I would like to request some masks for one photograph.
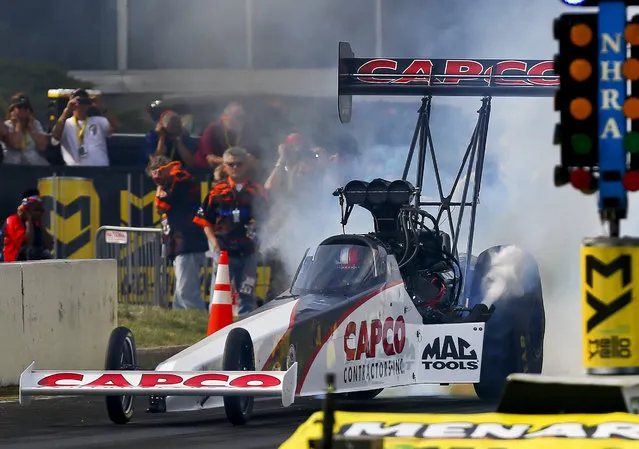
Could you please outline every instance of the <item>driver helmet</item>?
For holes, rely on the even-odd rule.
[[[363,254],[360,254],[362,249],[366,249],[367,248],[354,245],[354,246],[347,247],[340,249],[339,259],[337,264],[338,268],[342,270],[346,270],[355,269],[359,267]]]

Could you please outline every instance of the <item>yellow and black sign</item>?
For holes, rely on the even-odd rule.
[[[95,257],[94,243],[96,233],[100,225],[100,199],[91,180],[82,178],[64,177],[38,179],[38,188],[43,198],[46,212],[45,219],[45,225],[48,231],[53,235],[57,242],[55,250],[58,258],[77,259],[91,259]]]
[[[122,226],[140,227],[145,225],[148,226],[157,227],[161,226],[161,217],[154,204],[156,191],[151,191],[142,197],[140,197],[133,193],[124,190],[120,192],[120,222]]]
[[[582,310],[583,360],[584,366],[590,374],[625,374],[639,372],[639,301],[633,298],[633,294],[639,291],[639,286],[635,287],[639,280],[639,239],[598,237],[584,241],[581,248],[582,292]]]
[[[349,447],[344,440],[361,440],[353,447],[407,449],[471,449],[475,448],[486,449],[545,449],[549,448],[564,449],[622,449],[639,447],[639,416],[625,413],[600,414],[534,415],[514,415],[493,413],[471,414],[404,414],[339,412],[335,413],[334,435],[336,442],[333,447]],[[323,412],[316,412],[296,430],[294,434],[281,445],[280,449],[309,448],[309,441],[317,442],[322,436]],[[362,439],[370,440],[364,445]]]

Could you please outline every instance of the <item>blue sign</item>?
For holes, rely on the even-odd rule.
[[[626,81],[622,73],[622,66],[626,59],[626,43],[624,37],[624,31],[626,24],[626,4],[622,2],[601,2],[599,6],[598,25],[599,85],[598,107],[599,147],[599,210],[604,210],[604,200],[616,200],[616,207],[625,213],[627,206],[626,192],[621,182],[626,170],[626,155],[623,145],[623,139],[626,133],[626,119],[621,108],[626,98]]]

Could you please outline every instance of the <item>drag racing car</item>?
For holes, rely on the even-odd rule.
[[[152,371],[138,371],[135,338],[128,328],[117,327],[109,339],[104,371],[42,371],[32,364],[21,374],[19,394],[21,404],[34,395],[105,395],[108,414],[113,423],[124,424],[134,416],[134,396],[148,396],[150,412],[191,411],[223,406],[230,422],[239,426],[250,420],[255,396],[277,396],[286,407],[299,398],[324,394],[326,373],[335,374],[335,392],[346,399],[372,399],[385,389],[420,384],[473,384],[479,398],[497,399],[510,373],[542,372],[545,317],[539,271],[533,256],[514,246],[492,247],[473,257],[472,242],[482,173],[491,98],[483,94],[509,95],[553,95],[548,83],[556,78],[546,75],[546,84],[530,84],[527,73],[505,74],[496,61],[480,61],[481,75],[464,81],[464,74],[447,72],[452,65],[435,59],[427,73],[424,59],[417,71],[415,61],[356,59],[347,43],[339,43],[339,119],[349,121],[352,94],[422,95],[418,123],[401,180],[352,181],[334,192],[342,207],[342,225],[346,225],[354,206],[370,211],[374,230],[367,234],[342,234],[330,236],[303,257],[289,289],[259,309],[162,362]],[[442,193],[428,122],[432,96],[456,94],[483,96],[477,127],[449,195]],[[438,203],[421,200],[428,144],[441,199]],[[465,206],[470,206],[470,229],[466,255],[456,249]],[[406,179],[418,140],[417,180],[413,184]],[[455,203],[451,199],[469,159],[461,202]],[[451,207],[458,207],[457,225],[449,218],[449,233],[439,229],[444,215],[451,217]],[[471,180],[475,179],[471,200],[466,200]],[[511,77],[510,83],[500,84],[495,77]],[[525,78],[526,86],[511,83]],[[437,214],[428,213],[427,207],[436,207]],[[458,83],[443,82],[453,75]],[[523,61],[523,65],[541,64],[537,61]]]

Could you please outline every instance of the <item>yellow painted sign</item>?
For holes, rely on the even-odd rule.
[[[513,415],[493,413],[471,414],[407,414],[335,412],[334,434],[337,438],[370,439],[383,441],[383,449],[509,449],[545,449],[549,448],[564,449],[622,449],[639,447],[639,416],[625,413],[581,415]],[[292,436],[281,445],[280,449],[309,448],[309,440],[319,440],[322,435],[322,412],[317,412],[298,428]]]
[[[120,192],[120,222],[122,226],[140,226],[140,223],[152,223],[152,227],[157,227],[161,226],[161,217],[155,206],[155,196],[156,192],[152,191],[141,197],[124,190]]]
[[[581,250],[583,335],[583,363],[586,369],[594,373],[613,374],[620,369],[639,368],[639,321],[639,301],[633,297],[635,292],[639,291],[639,286],[635,286],[639,280],[639,247],[627,246],[591,246],[583,245]]]
[[[56,253],[58,258],[77,259],[91,259],[95,257],[95,236],[100,224],[100,199],[91,180],[82,178],[64,177],[38,179],[38,188],[43,199],[46,212],[44,222],[47,230],[57,240]]]

